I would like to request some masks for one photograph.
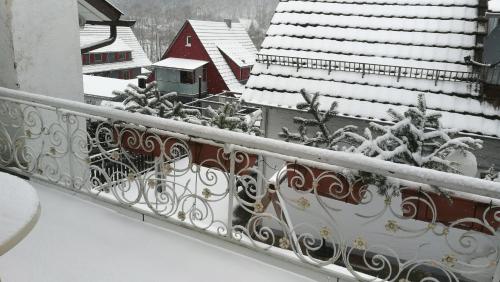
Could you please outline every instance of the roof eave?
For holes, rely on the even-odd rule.
[[[85,2],[87,3],[95,9],[106,16],[111,21],[118,21],[122,15],[124,15],[121,11],[112,4],[105,0],[78,0],[81,2]]]
[[[499,12],[487,11],[485,15],[487,19],[488,18],[500,18],[500,10]]]

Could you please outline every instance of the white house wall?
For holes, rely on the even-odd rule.
[[[43,0],[34,1],[30,0],[13,0],[6,6],[5,13],[10,16],[11,28],[13,43],[15,62],[17,66],[17,75],[20,89],[49,96],[79,101],[83,101],[83,95],[82,70],[80,52],[77,1]],[[5,48],[1,48],[3,53]]]

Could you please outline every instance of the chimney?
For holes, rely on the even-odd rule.
[[[230,30],[232,26],[232,20],[230,19],[224,19],[224,21],[228,27]]]
[[[138,80],[138,87],[143,89],[146,88],[147,82],[147,76],[142,75],[138,75],[140,76],[137,76]]]

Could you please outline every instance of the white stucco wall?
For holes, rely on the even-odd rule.
[[[12,54],[2,54],[7,49],[14,49],[14,61],[17,67],[15,73],[21,90],[77,101],[83,101],[83,87],[81,69],[77,1],[45,0],[5,0],[0,2],[0,47],[1,53],[0,62],[2,69],[13,62],[7,57],[12,57]],[[13,79],[11,72],[1,73],[0,83]],[[2,25],[10,21],[10,25]],[[12,87],[12,83],[8,85],[3,85]]]
[[[17,77],[16,72],[14,66],[14,53],[12,41],[11,26],[11,10],[9,7],[12,1],[0,1],[0,69],[0,86],[4,87],[13,88],[17,88]]]

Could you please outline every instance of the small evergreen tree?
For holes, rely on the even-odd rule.
[[[343,138],[349,143],[354,145],[346,151],[365,155],[388,161],[453,173],[461,173],[456,169],[456,165],[445,158],[453,152],[460,151],[471,151],[482,148],[482,140],[465,137],[455,137],[457,130],[443,128],[440,122],[441,114],[429,112],[426,105],[425,96],[421,94],[418,98],[417,108],[410,108],[402,114],[391,109],[387,112],[392,117],[394,124],[388,125],[383,125],[373,122],[364,130],[364,134],[359,134],[348,129]]]
[[[336,109],[338,105],[335,101],[330,105],[329,110],[325,112],[321,112],[319,108],[319,92],[312,95],[302,89],[300,92],[305,102],[297,104],[297,109],[306,111],[312,115],[314,119],[307,119],[300,117],[294,117],[294,123],[298,125],[298,132],[292,133],[288,128],[283,127],[279,136],[289,142],[291,141],[314,147],[321,147],[329,149],[336,150],[339,140],[344,139],[346,133],[358,129],[354,126],[347,126],[340,130],[334,131],[333,132],[328,128],[327,124],[331,119],[337,115]],[[313,136],[309,136],[308,129],[313,126],[317,130]]]
[[[166,118],[173,119],[202,124],[203,123],[200,119],[201,115],[199,111],[195,109],[186,109],[182,103],[176,101],[177,93],[173,92],[169,93],[160,93],[156,88],[156,81],[148,84],[144,89],[130,83],[124,91],[115,91],[112,93],[116,96],[115,100],[122,101],[123,106],[118,108],[131,112],[138,113]]]
[[[486,180],[500,182],[500,176],[498,172],[496,171],[495,166],[496,165],[492,165],[488,170],[488,171],[485,177],[483,178]]]
[[[295,141],[307,145],[337,150],[340,145],[348,146],[341,148],[348,152],[359,154],[388,161],[453,173],[461,173],[457,169],[456,164],[446,159],[448,155],[458,151],[471,151],[482,148],[482,140],[465,137],[455,137],[457,130],[443,128],[440,122],[441,114],[428,111],[424,95],[419,95],[417,107],[412,107],[402,114],[391,109],[387,111],[393,120],[394,124],[384,125],[373,122],[360,135],[355,126],[350,125],[333,132],[326,125],[328,121],[336,115],[335,109],[337,104],[333,102],[326,114],[319,111],[318,94],[311,96],[302,89],[301,93],[306,103],[297,104],[297,109],[305,109],[313,115],[314,119],[295,118],[294,122],[299,124],[299,133],[290,133],[286,127],[280,135],[288,141]],[[389,183],[386,177],[365,172],[356,173],[365,183],[377,186],[381,194],[387,194],[396,184]],[[314,137],[307,137],[307,128],[313,126],[320,129]],[[397,189],[392,189],[393,193],[397,193]]]
[[[215,110],[210,107],[207,108],[207,116],[205,118],[210,126],[233,131],[253,134],[256,135],[260,135],[262,130],[255,124],[260,116],[261,115],[251,115],[244,117],[240,112],[242,108],[241,104],[238,100],[237,102],[226,102],[223,106],[216,110]]]

